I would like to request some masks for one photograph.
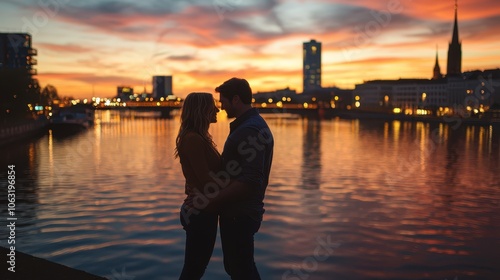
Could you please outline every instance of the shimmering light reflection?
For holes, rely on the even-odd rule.
[[[399,121],[394,121],[392,122],[393,130],[393,134],[394,142],[397,143],[399,139],[399,135],[401,126],[401,122]]]
[[[310,279],[444,279],[462,278],[493,279],[500,274],[496,249],[500,247],[500,175],[498,171],[500,136],[497,127],[473,130],[465,126],[454,129],[445,124],[343,120],[318,121],[298,118],[267,117],[275,138],[275,157],[266,199],[265,221],[256,237],[256,260],[264,279],[281,279],[285,272],[301,268],[305,260],[311,260],[320,243],[328,240],[335,245],[308,275]],[[110,277],[113,269],[119,272],[125,265],[127,274],[138,279],[175,279],[179,275],[183,259],[184,233],[179,223],[178,210],[183,198],[183,179],[178,160],[172,158],[179,118],[161,119],[146,115],[101,111],[97,116],[100,121],[90,130],[66,139],[55,139],[50,135],[41,139],[28,154],[36,169],[36,213],[27,218],[35,222],[20,229],[21,250],[97,274]],[[227,279],[223,268],[221,247],[218,241],[205,279]],[[228,120],[223,113],[210,130],[220,151],[228,134]]]
[[[47,144],[48,150],[48,157],[49,173],[52,178],[54,170],[54,166],[53,147],[53,137],[52,130],[49,130],[48,135],[48,146]]]
[[[491,124],[488,128],[488,153],[491,154],[492,150],[492,146],[493,142],[492,144],[493,127]]]

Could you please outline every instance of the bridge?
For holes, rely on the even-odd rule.
[[[106,102],[95,105],[96,110],[124,110],[145,111],[149,111],[160,112],[162,117],[166,118],[171,117],[171,112],[175,110],[179,110],[182,106],[182,101],[129,101],[125,102]]]
[[[153,111],[160,112],[162,117],[170,117],[172,111],[182,109],[182,101],[128,101],[126,102],[112,102],[100,103],[94,106],[96,109],[109,110],[124,110],[147,111]],[[257,108],[261,113],[288,113],[301,115],[311,117],[321,116],[326,111],[332,110],[330,108],[326,108],[317,103],[285,103],[279,102],[277,103],[253,103],[253,107]]]

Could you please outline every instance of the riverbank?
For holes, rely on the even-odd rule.
[[[20,141],[34,137],[43,133],[47,130],[49,122],[46,118],[40,118],[36,120],[18,120],[13,122],[5,123],[0,123],[0,146],[4,146],[11,143],[15,142]]]
[[[75,269],[39,258],[17,251],[15,251],[15,272],[11,272],[6,268],[11,267],[7,259],[7,255],[11,252],[6,248],[0,246],[0,254],[4,260],[4,268],[0,274],[0,278],[6,280],[25,280],[29,279],[46,280],[70,279],[75,280],[106,280],[106,278],[90,274],[84,271]]]

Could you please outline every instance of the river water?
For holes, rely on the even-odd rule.
[[[339,119],[318,121],[282,116],[266,115],[275,138],[275,150],[270,182],[265,200],[266,211],[260,232],[256,236],[255,260],[263,279],[316,280],[331,279],[500,279],[500,128],[492,126],[469,126],[459,123],[429,124],[417,122],[350,120]],[[48,134],[27,143],[20,143],[1,149],[2,221],[7,216],[6,195],[7,165],[14,164],[16,173],[16,249],[40,257],[111,279],[157,280],[178,278],[183,262],[184,233],[179,221],[179,207],[184,197],[183,179],[179,163],[172,156],[179,119],[163,119],[152,116],[110,111],[97,111],[95,127],[76,135],[61,138]],[[223,270],[221,249],[219,239],[204,279],[229,279]],[[229,122],[221,112],[217,123],[210,130],[220,151],[228,132]],[[1,245],[6,246],[7,227],[1,226]]]

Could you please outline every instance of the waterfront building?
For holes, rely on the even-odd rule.
[[[427,109],[431,110],[448,105],[448,93],[446,80],[410,79],[401,79],[397,80],[378,80],[365,82],[364,84],[357,85],[354,91],[352,104],[356,107],[369,110],[385,108],[390,110],[397,108],[409,114],[418,109]]]
[[[173,96],[173,92],[172,90],[173,86],[172,81],[172,76],[153,76],[153,98],[155,99],[159,99],[163,96],[165,98],[169,96]]]
[[[36,70],[33,66],[37,64],[37,60],[33,57],[37,55],[37,50],[32,47],[32,38],[30,34],[24,33],[0,33],[0,69],[23,70],[27,75],[31,77],[37,74]]]
[[[133,100],[135,99],[133,87],[129,86],[123,86],[123,85],[117,87],[117,98],[120,98],[122,102],[124,101]]]
[[[32,47],[32,35],[25,33],[0,33],[0,118],[13,118],[26,117],[30,115],[30,108],[34,108],[34,103],[40,101],[40,91],[38,81],[33,77],[38,73],[34,67],[37,63],[36,59],[33,57],[37,55],[37,50]]]
[[[304,42],[303,45],[303,92],[307,92],[307,91],[321,88],[321,43],[314,40],[310,40],[309,42]]]
[[[413,114],[419,109],[427,109],[437,114],[460,114],[464,111],[471,113],[483,113],[495,104],[500,104],[500,69],[490,69],[482,71],[478,70],[465,72],[458,76],[453,76],[441,79],[415,79],[381,80],[368,81],[355,87],[351,104],[362,109],[368,110],[391,109],[398,108],[403,112],[409,114]]]
[[[296,91],[287,87],[287,88],[275,90],[276,91],[261,92],[257,92],[253,94],[253,98],[252,102],[257,103],[275,103],[280,102],[284,103],[288,102],[288,103],[297,101],[299,96]]]
[[[477,112],[482,112],[487,110],[495,104],[500,105],[500,69],[495,69],[467,71],[456,77],[447,77],[449,106],[455,109],[455,111],[464,109],[468,111]]]
[[[465,111],[469,113],[480,113],[487,110],[496,103],[500,104],[500,69],[478,70],[461,73],[461,45],[458,34],[457,6],[455,3],[455,16],[451,43],[449,44],[447,70],[446,78],[441,74],[436,50],[435,62],[432,79],[409,79],[368,81],[362,84],[356,84],[351,103],[354,107],[369,110],[394,110],[403,113],[410,114],[421,113],[426,114],[432,112],[438,115],[449,114],[461,114]]]

